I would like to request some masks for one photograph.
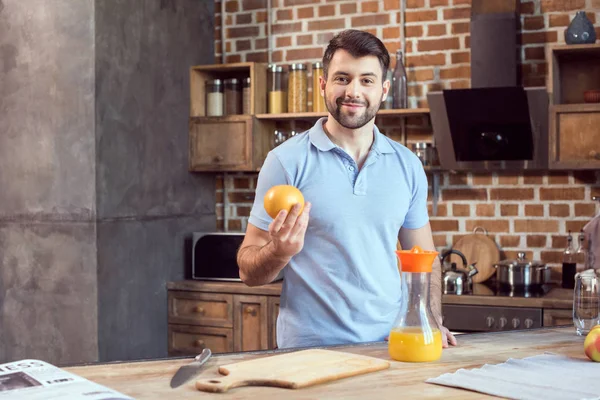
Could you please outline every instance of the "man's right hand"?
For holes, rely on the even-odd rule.
[[[309,214],[311,207],[311,203],[307,201],[301,214],[299,215],[301,204],[295,204],[289,213],[285,210],[280,211],[278,215],[269,226],[269,233],[271,241],[269,245],[271,251],[276,257],[285,258],[290,258],[297,254],[302,250],[304,243],[304,239],[309,220]]]

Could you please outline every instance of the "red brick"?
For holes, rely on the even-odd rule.
[[[225,4],[225,11],[229,13],[233,13],[238,11],[239,9],[239,4],[237,0],[235,1],[226,1]]]
[[[466,174],[462,173],[457,173],[453,174],[449,174],[449,181],[450,185],[464,185],[468,184],[468,177]]]
[[[420,26],[407,26],[405,31],[406,33],[406,37],[422,37],[423,35],[423,27],[419,25]]]
[[[227,28],[227,32],[226,37],[229,38],[250,38],[258,36],[259,32],[259,28],[255,26],[249,26],[247,27],[231,28]]]
[[[293,19],[293,16],[292,9],[286,9],[282,10],[277,10],[276,17],[276,19],[277,21],[282,20],[289,20]]]
[[[566,223],[566,230],[569,231],[574,232],[578,232],[589,222],[589,218],[584,220],[579,221],[567,220]]]
[[[268,41],[267,43],[267,38],[259,38],[261,39],[256,39],[255,42],[254,46],[255,50],[258,50],[267,49]]]
[[[398,27],[386,27],[388,28],[383,28],[383,38],[386,39],[399,39],[400,37],[400,28]],[[409,27],[412,28],[414,27]]]
[[[228,195],[229,200],[231,203],[252,204],[254,200],[255,194],[252,192],[243,192],[238,191],[234,192],[229,192]]]
[[[438,204],[437,209],[437,214],[434,216],[439,217],[443,217],[447,216],[447,206],[444,204]],[[427,209],[428,207],[428,213],[429,215],[433,215],[433,208],[431,204],[428,204]]]
[[[241,220],[239,219],[229,219],[227,222],[228,230],[231,231],[241,231],[242,227]]]
[[[488,200],[487,191],[484,189],[475,189],[470,188],[466,189],[442,189],[442,197],[444,201],[461,200],[479,200],[486,201]]]
[[[325,20],[312,21],[308,23],[308,31],[312,32],[315,31],[330,30],[334,30],[343,29],[345,26],[345,19],[327,19]]]
[[[499,239],[500,245],[502,248],[509,247],[519,247],[520,245],[521,236],[505,235],[499,235]]]
[[[236,54],[232,55],[227,55],[225,59],[226,63],[236,63],[241,62],[241,55],[239,54]]]
[[[546,247],[547,239],[548,238],[544,235],[528,235],[527,238],[527,245],[528,247],[539,248]]]
[[[284,0],[284,4],[286,7],[293,6],[311,4],[318,3],[321,1],[319,0]]]
[[[405,14],[405,22],[408,23],[414,22],[431,21],[437,21],[437,10],[415,11],[409,11],[407,10]]]
[[[399,8],[399,2],[396,0],[384,0],[384,9],[385,11],[394,10],[398,10]]]
[[[566,217],[570,216],[570,212],[569,205],[567,204],[550,204],[549,209],[549,215],[553,217]]]
[[[362,1],[361,4],[361,12],[366,13],[374,13],[379,11],[379,6],[378,1]]]
[[[519,207],[517,204],[501,204],[500,209],[500,215],[503,216],[517,216]]]
[[[554,220],[540,219],[536,219],[532,220],[514,220],[514,232],[531,232],[550,233],[554,233],[558,231],[559,226],[558,221]]]
[[[541,0],[540,5],[542,13],[545,13],[559,11],[563,11],[580,10],[585,8],[585,0]]]
[[[430,54],[414,56],[412,55],[407,56],[407,65],[411,67],[428,66],[441,66],[446,64],[446,59],[445,54],[441,53],[435,54]]]
[[[570,19],[568,14],[550,14],[549,17],[549,26],[551,27],[562,26],[567,27],[570,23]]]
[[[567,246],[567,237],[564,235],[556,235],[558,236],[553,235],[552,237],[551,235],[551,247],[554,248],[566,248]]]
[[[437,247],[446,247],[447,245],[447,239],[446,235],[433,235],[434,245]]]
[[[585,197],[585,188],[574,188],[570,187],[568,188],[540,188],[540,200],[544,201],[551,200],[583,200]]]
[[[250,216],[251,208],[252,207],[242,206],[237,206],[236,209],[236,215],[239,217],[248,217]]]
[[[431,226],[431,230],[434,232],[457,231],[458,231],[458,221],[456,220],[446,220],[436,219],[432,218],[430,221]]]
[[[272,26],[272,34],[275,35],[279,34],[288,33],[301,32],[302,30],[302,23],[298,22],[294,23],[290,23],[274,24]]]
[[[325,33],[320,33],[316,34],[316,37],[315,44],[324,44],[324,45],[328,44],[330,40],[334,37],[334,32],[327,32]]]
[[[371,15],[367,15],[356,17],[351,18],[351,26],[353,27],[374,26],[385,25],[389,24],[390,18],[390,14],[375,14]]]
[[[453,4],[454,6],[461,5],[468,5],[470,6],[472,4],[471,1],[472,0],[453,0]]]
[[[245,13],[241,14],[237,14],[236,17],[236,25],[241,25],[248,24],[252,23],[252,13]]]
[[[272,62],[276,63],[284,61],[283,60],[283,51],[279,50],[275,51],[273,51],[272,56]]]
[[[428,36],[442,36],[446,35],[447,31],[447,29],[446,24],[430,24],[432,25],[428,25]]]
[[[250,53],[246,55],[246,61],[257,62],[265,63],[268,62],[268,53],[266,52],[257,52],[255,53]]]
[[[297,11],[297,15],[299,19],[303,19],[312,18],[314,17],[314,8],[312,7],[305,7],[301,8],[298,8]]]
[[[290,36],[285,36],[281,37],[277,37],[276,40],[276,47],[288,47],[292,46],[292,37]]]
[[[476,207],[476,216],[481,217],[491,217],[495,216],[495,205],[493,204],[478,204]]]
[[[440,69],[440,79],[445,79],[470,78],[471,72],[469,64],[464,66],[461,66],[443,69]]]
[[[490,200],[532,200],[534,197],[534,193],[533,189],[521,188],[498,188],[490,190]]]
[[[540,256],[541,261],[544,263],[549,264],[553,263],[558,264],[562,262],[562,251],[541,251]]]
[[[525,216],[539,217],[543,217],[544,215],[544,206],[539,204],[527,204],[529,205],[525,205]]]
[[[519,176],[512,175],[508,174],[500,174],[499,172],[498,177],[498,184],[503,185],[517,185],[519,182]]]
[[[224,215],[223,206],[224,205],[217,205],[215,208],[215,212],[217,219],[222,219]]]
[[[426,81],[433,80],[434,78],[434,70],[432,69],[420,69],[418,70],[412,70],[409,74],[412,78],[413,81],[421,82]]]
[[[406,6],[408,8],[406,9],[421,8],[425,7],[425,1],[423,0],[407,0]]]
[[[470,216],[470,206],[465,204],[453,204],[452,207],[452,212],[453,216],[458,217]]]
[[[242,0],[242,9],[246,11],[251,10],[267,8],[267,0]]]
[[[469,33],[470,31],[470,24],[467,22],[458,22],[452,24],[451,32],[454,34]]]
[[[520,2],[519,7],[519,13],[522,14],[534,14],[535,10],[535,4],[532,0],[531,2]]]
[[[596,215],[597,211],[597,204],[595,203],[576,203],[575,206],[575,216],[580,216],[589,217],[591,218]]]
[[[528,60],[545,60],[545,48],[542,46],[536,46],[532,47],[526,47],[525,50],[525,58]]]
[[[263,23],[267,22],[267,12],[265,11],[256,11],[255,14],[255,18],[257,23]]]
[[[525,30],[539,30],[544,28],[544,16],[540,15],[540,16],[525,17],[524,19],[523,28]]]
[[[448,6],[448,4],[449,0],[430,0],[430,7]]]
[[[451,38],[422,40],[418,40],[418,51],[440,51],[452,49],[460,49],[460,44],[459,39],[455,37]]]
[[[249,40],[237,40],[236,43],[236,51],[246,51],[251,49],[251,41]]]
[[[340,7],[340,14],[342,15],[351,14],[355,14],[357,11],[357,4],[355,3],[350,3],[346,4],[341,4]]]
[[[569,184],[569,173],[567,172],[553,172],[555,173],[551,173],[548,177],[548,182],[550,185],[555,184]]]
[[[477,227],[482,227],[489,232],[509,232],[509,220],[493,220],[483,219],[481,220],[467,220],[465,225],[466,231],[471,232]]]
[[[521,43],[524,45],[528,44],[541,43],[551,43],[556,42],[558,37],[556,31],[548,31],[544,32],[522,33]]]
[[[301,46],[310,45],[313,43],[313,36],[310,34],[306,35],[298,35],[296,38],[296,44]]]
[[[444,10],[443,16],[444,20],[461,19],[469,19],[471,10],[470,7],[462,7],[460,8],[449,8]]]
[[[335,5],[327,5],[323,6],[320,6],[318,9],[318,13],[319,17],[334,16],[335,14]]]
[[[322,58],[323,54],[323,47],[316,47],[318,48],[298,49],[287,50],[287,60],[291,61],[295,60],[310,59],[317,59]]]

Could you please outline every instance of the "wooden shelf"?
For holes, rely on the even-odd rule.
[[[283,120],[306,119],[316,119],[327,116],[328,114],[324,112],[306,112],[304,113],[292,113],[270,114],[259,114],[255,116],[259,119],[266,120]],[[429,114],[429,108],[415,108],[413,109],[393,109],[379,110],[376,116],[399,116],[422,115]]]
[[[600,44],[583,44],[579,45],[559,45],[552,47],[552,51],[558,56],[562,57],[572,55],[578,55],[584,53],[587,55],[596,54],[594,55],[600,56]]]
[[[576,104],[560,104],[551,106],[553,111],[560,113],[575,112],[600,112],[600,103],[580,103]]]

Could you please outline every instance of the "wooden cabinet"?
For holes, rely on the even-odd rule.
[[[600,121],[600,103],[584,103],[584,91],[600,88],[600,44],[589,45],[563,45],[555,46],[551,50],[549,89],[551,93],[550,120],[550,151],[549,164],[551,169],[600,169],[600,132],[598,128]]]
[[[264,350],[276,348],[276,336],[275,329],[279,305],[280,284],[273,284],[260,288],[251,288],[241,283],[197,282],[179,282],[168,283],[168,355],[198,355],[206,346],[214,353]]]
[[[572,310],[568,309],[543,309],[543,327],[552,326],[563,326],[568,325],[573,326]]]

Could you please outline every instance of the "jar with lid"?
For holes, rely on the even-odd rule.
[[[248,77],[243,80],[243,102],[242,113],[247,115],[252,113],[251,112],[251,79],[252,78]]]
[[[432,146],[431,143],[425,142],[417,142],[413,144],[413,151],[421,161],[424,166],[429,166],[430,164],[430,160],[431,152],[430,150]]]
[[[319,79],[323,74],[323,64],[320,62],[316,62],[312,64],[312,98],[313,112],[325,112],[326,108],[324,98],[320,92],[320,86]]]
[[[236,78],[225,79],[224,84],[225,88],[224,93],[224,98],[225,114],[230,115],[241,114],[242,108],[242,98],[241,94],[240,81]]]
[[[223,116],[223,87],[221,79],[214,79],[205,81],[205,103],[206,111],[205,109],[206,116]]]
[[[409,250],[396,250],[401,266],[401,300],[399,312],[389,336],[388,349],[390,355],[395,361],[412,362],[426,362],[438,360],[442,354],[442,332],[430,309],[430,279],[433,263],[439,252],[423,250],[418,245]]]
[[[307,72],[306,65],[302,63],[297,63],[290,66],[288,85],[288,112],[294,113],[305,112],[307,111]]]
[[[276,65],[269,65],[268,84],[268,113],[285,113],[287,110],[287,94],[285,90],[283,79],[283,67]]]

